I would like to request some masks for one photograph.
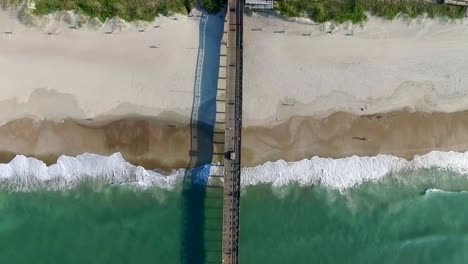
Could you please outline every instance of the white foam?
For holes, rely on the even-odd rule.
[[[185,170],[181,169],[174,171],[166,175],[150,170],[146,170],[142,167],[133,165],[125,161],[120,153],[116,153],[108,157],[86,153],[75,157],[63,156],[59,157],[56,164],[48,166],[43,162],[34,158],[29,158],[22,155],[17,155],[10,163],[4,164],[0,164],[0,180],[3,185],[14,190],[33,190],[39,188],[54,189],[64,189],[73,187],[84,181],[91,180],[97,180],[105,184],[130,184],[141,188],[145,188],[153,186],[158,186],[165,189],[172,189],[179,183],[184,174]]]
[[[274,188],[292,184],[303,186],[321,185],[325,187],[342,191],[359,185],[365,182],[379,180],[393,172],[422,169],[433,169],[448,170],[468,176],[468,153],[434,151],[426,155],[416,156],[410,161],[390,155],[378,155],[374,157],[362,157],[354,156],[340,159],[322,158],[316,157],[295,162],[286,162],[282,160],[271,162],[255,167],[242,169],[242,178],[241,183],[242,187],[260,184],[271,184]],[[141,188],[147,188],[155,186],[165,189],[172,189],[182,182],[185,171],[184,169],[175,170],[167,174],[145,169],[139,166],[135,166],[125,161],[120,153],[116,153],[108,157],[87,153],[76,157],[60,156],[56,164],[48,166],[42,161],[20,155],[16,156],[10,163],[0,165],[0,184],[14,190],[20,190],[24,191],[42,188],[55,190],[72,188],[82,182],[90,180],[97,180],[104,184],[127,184]],[[223,175],[221,167],[212,167],[210,174]]]
[[[467,191],[447,191],[439,189],[431,188],[432,189],[427,189],[425,192],[425,194],[452,194],[463,193],[467,193]]]
[[[342,191],[353,187],[365,182],[379,180],[393,172],[406,170],[429,169],[434,169],[449,170],[458,173],[468,175],[468,152],[463,153],[455,152],[444,152],[435,151],[422,156],[416,156],[410,161],[390,155],[380,155],[373,157],[360,157],[356,156],[340,159],[335,159],[314,157],[308,161],[307,159],[295,162],[286,162],[282,160],[274,162],[268,162],[260,166],[252,168],[245,168],[242,172],[242,186],[247,186],[259,184],[271,184],[275,187],[283,186],[294,183],[303,186],[309,186],[319,184],[332,189],[337,189]]]

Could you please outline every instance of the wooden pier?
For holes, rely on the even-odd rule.
[[[243,43],[243,0],[228,0],[227,20],[225,24],[225,30],[226,56],[226,91],[225,98],[226,102],[225,113],[225,133],[224,156],[224,182],[223,205],[222,263],[227,264],[237,264],[239,261],[239,231],[240,225],[239,212],[241,160],[241,138],[242,116],[242,59],[243,53],[242,49]]]

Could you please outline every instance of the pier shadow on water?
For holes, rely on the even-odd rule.
[[[188,264],[221,263],[222,233],[222,204],[223,192],[222,188],[210,188],[208,182],[213,154],[213,135],[216,116],[216,101],[220,59],[220,47],[224,26],[225,10],[213,16],[205,13],[200,17],[199,32],[199,45],[196,70],[195,75],[194,94],[191,119],[191,144],[190,161],[184,178],[182,206],[182,230],[181,263]]]

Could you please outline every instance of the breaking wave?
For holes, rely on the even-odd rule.
[[[422,156],[416,155],[413,160],[409,161],[405,159],[389,155],[378,155],[374,157],[361,157],[355,156],[339,159],[322,158],[316,157],[295,162],[287,162],[283,161],[269,162],[259,166],[251,168],[245,168],[242,173],[242,185],[246,186],[260,184],[271,184],[276,187],[295,183],[301,186],[320,185],[333,189],[344,190],[351,188],[365,182],[379,180],[388,175],[395,172],[423,169],[435,169],[452,171],[461,174],[468,175],[468,152],[461,153],[457,152],[444,152],[434,151]]]
[[[295,162],[286,162],[282,160],[266,163],[257,167],[243,168],[241,183],[243,187],[261,184],[267,184],[277,187],[292,184],[302,186],[321,185],[331,189],[344,190],[354,187],[365,182],[379,180],[392,173],[408,170],[429,169],[447,170],[464,175],[468,175],[468,152],[441,152],[435,151],[425,155],[416,156],[410,161],[390,155],[378,155],[374,157],[362,157],[354,156],[340,159],[322,158],[316,157]],[[40,188],[51,189],[66,189],[76,186],[82,182],[96,180],[104,184],[126,184],[141,188],[147,188],[155,186],[165,189],[172,189],[182,182],[186,169],[181,169],[166,173],[159,171],[147,170],[142,167],[133,165],[126,161],[119,152],[108,157],[87,153],[76,157],[62,156],[58,158],[57,163],[50,166],[39,160],[19,155],[7,164],[0,164],[0,186],[15,190],[31,190]],[[218,167],[211,167],[211,174],[222,174]],[[209,181],[200,181],[205,183]]]
[[[425,193],[426,195],[431,194],[453,194],[468,193],[467,191],[447,191],[439,189],[433,188],[425,190]]]
[[[85,153],[76,157],[63,156],[59,157],[56,164],[48,166],[43,162],[34,158],[29,158],[22,155],[17,155],[10,163],[4,164],[0,164],[0,182],[2,186],[14,190],[24,191],[44,188],[53,190],[66,189],[76,186],[83,182],[96,180],[104,184],[127,184],[142,188],[147,188],[153,186],[158,186],[164,189],[172,189],[176,184],[182,180],[185,172],[184,169],[175,170],[167,174],[155,171],[147,170],[140,166],[135,166],[125,161],[120,153],[116,153],[108,157],[92,154]]]

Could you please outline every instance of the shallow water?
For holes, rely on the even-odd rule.
[[[366,184],[342,194],[319,187],[309,188],[301,188],[294,186],[285,187],[272,192],[269,187],[253,187],[246,190],[242,206],[242,252],[241,257],[243,263],[255,263],[261,261],[265,263],[310,263],[312,259],[314,263],[466,263],[468,259],[468,208],[465,204],[468,200],[468,193],[457,192],[468,187],[466,179],[453,176],[452,183],[437,180],[437,174],[426,171],[410,173],[399,179],[387,179],[383,182]],[[444,187],[455,192],[424,191],[429,187]],[[421,175],[431,178],[416,182]]]
[[[244,188],[241,203],[241,263],[466,263],[468,259],[468,214],[468,193],[459,191],[468,190],[468,180],[466,176],[446,171],[434,170],[417,170],[388,176],[378,182],[366,183],[343,193],[318,186],[306,187],[291,185],[275,188],[270,185],[257,185]],[[123,186],[104,187],[89,183],[68,191],[0,192],[0,263],[182,263],[183,239],[185,228],[182,190],[181,185],[173,190],[163,190],[157,187],[143,191]],[[220,254],[209,250],[217,245],[216,234],[220,230],[211,224],[205,234],[205,259]],[[204,203],[205,217],[210,217],[210,210],[216,210],[220,200],[208,193],[208,200]]]
[[[93,188],[83,186],[72,191],[58,192],[2,193],[0,199],[0,263],[7,263],[155,263],[156,259],[164,263],[177,263],[178,258],[176,250],[180,245],[181,229],[174,220],[180,220],[181,206],[176,206],[180,201],[180,194],[174,191],[170,192],[159,190],[155,192],[137,192],[123,188],[105,188],[98,191]]]

